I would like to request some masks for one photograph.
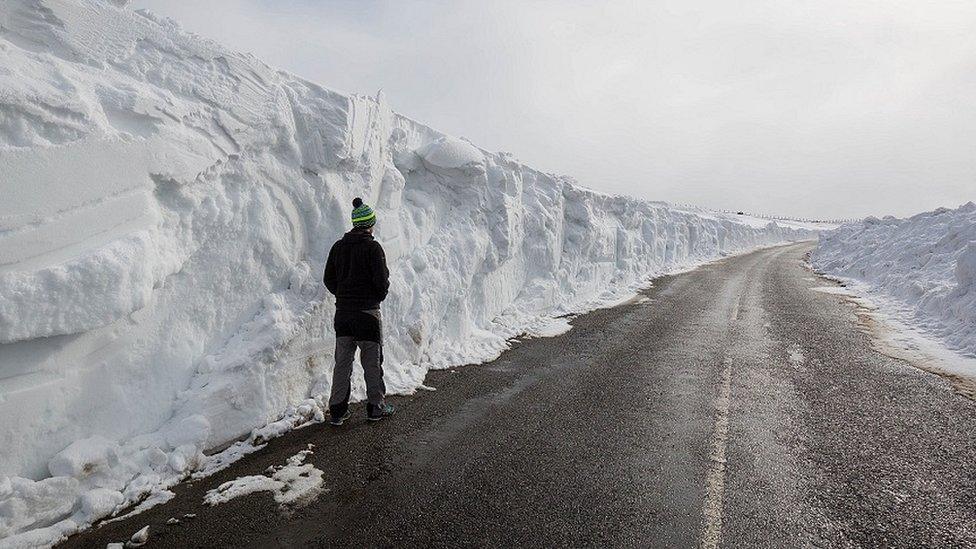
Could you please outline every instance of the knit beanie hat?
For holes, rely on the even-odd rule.
[[[358,197],[353,200],[352,223],[355,228],[365,228],[374,227],[376,220],[376,215],[370,206],[364,203],[361,198]]]

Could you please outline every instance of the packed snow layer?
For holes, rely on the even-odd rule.
[[[273,468],[267,472],[271,475],[254,475],[242,477],[224,483],[214,489],[208,491],[203,501],[212,506],[227,502],[238,497],[260,492],[271,492],[276,502],[282,506],[304,506],[311,502],[321,491],[323,483],[323,472],[312,465],[303,463],[312,452],[310,444],[308,449],[288,458],[285,465]]]
[[[170,21],[98,0],[7,0],[0,5],[0,441],[0,538],[9,543],[43,543],[91,523],[199,468],[214,466],[200,453],[267,425],[268,437],[322,414],[319,398],[331,384],[333,302],[320,282],[330,244],[348,228],[352,197],[361,196],[378,211],[377,237],[387,250],[393,287],[384,305],[387,389],[404,394],[420,387],[428,369],[490,360],[506,347],[506,340],[562,314],[583,311],[626,295],[651,277],[756,247],[811,236],[811,231],[768,224],[744,223],[732,216],[691,211],[587,190],[565,177],[539,172],[504,153],[490,153],[392,112],[383,97],[347,97],[183,31]]]
[[[821,234],[819,247],[811,255],[812,265],[819,271],[853,282],[856,289],[868,293],[881,308],[947,344],[950,348],[970,356],[976,356],[976,204],[970,202],[955,210],[943,208],[904,219],[886,217],[882,219],[870,218]]]

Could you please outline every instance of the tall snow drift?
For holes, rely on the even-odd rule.
[[[976,204],[970,202],[955,210],[943,208],[904,219],[871,217],[857,223],[848,224],[821,235],[820,244],[811,257],[813,266],[825,273],[857,281],[871,294],[890,306],[893,312],[902,315],[952,348],[970,356],[976,356]]]
[[[362,195],[378,212],[377,238],[385,245],[392,272],[391,297],[384,305],[388,389],[399,393],[415,390],[429,369],[491,359],[505,347],[507,339],[558,314],[581,311],[632,290],[652,276],[754,247],[811,235],[808,231],[769,224],[755,228],[731,219],[585,190],[564,177],[538,172],[509,155],[489,153],[392,112],[383,98],[341,95],[180,30],[177,24],[103,0],[5,0],[0,8],[0,442],[0,537],[20,543],[48,543],[187,473],[202,462],[202,452],[278,419],[291,406],[313,407],[330,386],[333,303],[320,284],[327,249],[347,229],[351,198]]]

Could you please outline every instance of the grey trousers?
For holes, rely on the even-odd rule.
[[[335,365],[333,373],[331,393],[329,404],[331,414],[337,416],[345,414],[350,396],[352,370],[357,346],[360,352],[360,360],[362,364],[367,388],[367,399],[369,404],[378,405],[384,403],[385,387],[383,379],[382,363],[383,357],[381,344],[373,341],[363,340],[357,340],[353,337],[344,336],[336,338]]]

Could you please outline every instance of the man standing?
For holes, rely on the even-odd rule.
[[[358,347],[367,387],[367,420],[378,421],[393,414],[395,408],[386,402],[382,366],[382,328],[380,304],[386,297],[389,289],[389,274],[383,248],[372,236],[376,218],[375,212],[358,197],[353,202],[352,220],[353,228],[334,244],[330,251],[324,274],[324,282],[328,290],[337,297],[334,324],[336,335],[335,365],[329,406],[331,425],[340,425],[351,416],[348,405],[353,361]]]

